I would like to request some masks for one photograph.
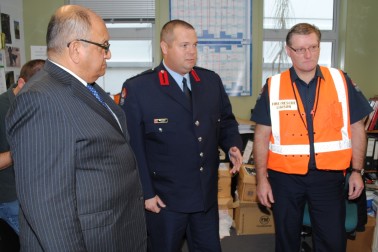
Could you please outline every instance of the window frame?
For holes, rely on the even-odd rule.
[[[337,67],[338,60],[339,54],[339,30],[340,8],[340,0],[333,0],[333,25],[332,30],[320,30],[322,35],[321,42],[332,42],[331,65],[333,67]],[[278,42],[282,41],[285,43],[287,33],[288,33],[290,28],[288,29],[265,29],[263,26],[263,41],[262,45],[267,41]],[[264,71],[265,67],[264,65],[269,63],[262,62],[262,74],[264,77]],[[265,79],[263,77],[263,84],[265,83]],[[265,51],[262,46],[262,48],[263,52]],[[265,18],[263,14],[263,19]],[[262,56],[264,57],[264,52]]]

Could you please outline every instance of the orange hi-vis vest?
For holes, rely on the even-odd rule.
[[[268,81],[268,85],[270,104],[270,113],[272,129],[269,146],[268,164],[268,168],[277,171],[290,174],[306,174],[308,170],[308,166],[310,155],[309,139],[307,129],[306,113],[295,83],[292,83],[289,70],[271,77]],[[319,77],[313,109],[311,113],[313,117],[314,140],[314,144],[316,167],[323,170],[343,170],[349,167],[351,160],[352,153],[351,144],[351,135],[347,86],[343,73],[337,69],[324,67],[320,67],[324,80]]]

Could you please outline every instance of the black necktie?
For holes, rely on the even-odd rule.
[[[185,77],[184,77],[182,82],[183,84],[183,92],[188,100],[191,101],[191,92],[187,85],[187,81]]]

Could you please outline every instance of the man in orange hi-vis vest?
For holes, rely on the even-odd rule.
[[[345,197],[343,193],[345,172],[350,166],[352,171],[349,182],[349,200],[359,197],[364,187],[362,176],[366,146],[366,138],[363,119],[371,112],[371,108],[364,96],[344,72],[334,68],[323,67],[318,65],[320,50],[321,33],[317,27],[306,23],[299,23],[292,27],[286,37],[286,51],[292,62],[291,68],[268,79],[257,101],[251,120],[256,122],[254,142],[254,157],[257,174],[257,193],[259,201],[264,205],[272,208],[276,227],[276,251],[300,251],[300,237],[304,208],[306,201],[309,206],[313,232],[313,246],[316,251],[346,251],[345,219]]]

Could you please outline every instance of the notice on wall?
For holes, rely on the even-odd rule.
[[[0,66],[0,94],[4,93],[7,90],[5,76],[5,70],[3,66]]]
[[[198,57],[197,66],[203,67],[217,72],[221,77],[227,93],[231,96],[247,96],[252,94],[251,76],[252,70],[252,5],[250,0],[233,1],[217,0],[170,0],[170,19],[181,19],[186,21],[193,25],[197,32],[198,40]]]
[[[42,59],[46,60],[47,58],[47,47],[45,46],[31,46],[31,59]]]

